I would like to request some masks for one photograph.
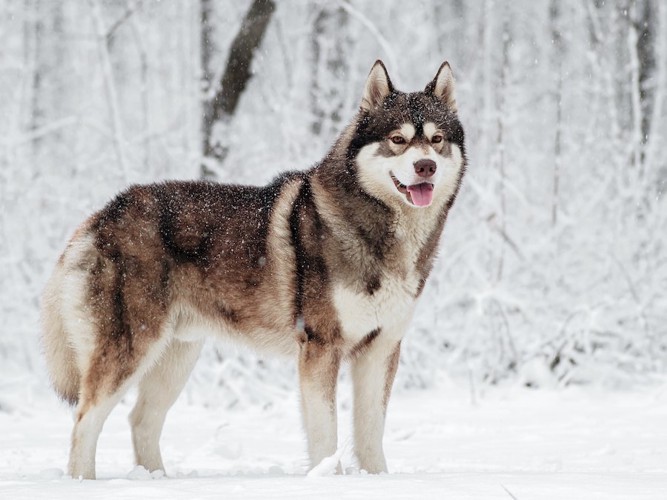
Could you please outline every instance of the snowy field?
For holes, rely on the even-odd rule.
[[[32,405],[16,406],[16,411],[0,412],[0,498],[13,500],[49,498],[88,499],[102,498],[185,499],[335,498],[568,499],[667,499],[667,384],[633,391],[613,391],[591,388],[570,388],[560,391],[502,388],[490,389],[473,403],[464,387],[448,383],[435,390],[420,392],[400,392],[392,399],[387,424],[385,447],[391,474],[371,477],[355,469],[350,450],[349,408],[343,403],[340,409],[342,428],[339,451],[346,476],[330,476],[325,466],[306,475],[304,439],[301,428],[296,394],[271,408],[229,412],[188,404],[182,397],[169,415],[161,443],[169,477],[151,477],[145,470],[133,469],[129,429],[126,418],[133,398],[129,397],[112,414],[102,434],[98,448],[98,481],[77,481],[64,475],[72,413],[53,398],[38,397]]]

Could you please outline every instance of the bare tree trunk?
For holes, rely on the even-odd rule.
[[[630,91],[633,122],[633,164],[637,171],[638,180],[645,180],[645,159],[646,147],[651,131],[651,112],[655,99],[655,83],[654,78],[656,70],[655,43],[655,26],[656,20],[654,14],[657,10],[651,0],[639,0],[630,4],[627,9],[628,33],[628,50],[630,62],[631,80],[631,87]]]
[[[501,235],[506,235],[506,175],[505,152],[505,131],[507,107],[507,90],[510,66],[509,50],[512,42],[509,21],[509,13],[506,11],[502,29],[502,65],[500,70],[499,95],[499,107],[497,117],[497,162],[499,173],[499,231]],[[503,277],[505,258],[505,241],[500,246],[500,253],[496,278],[500,282]]]
[[[35,131],[46,125],[49,121],[58,118],[61,110],[62,103],[50,96],[63,93],[59,69],[64,61],[63,46],[63,29],[64,17],[62,5],[57,2],[53,3],[43,0],[26,1],[26,7],[32,14],[33,20],[28,29],[32,29],[33,33],[27,37],[28,45],[31,49],[32,89],[30,106],[29,129]],[[38,136],[33,142],[33,153],[38,156],[43,146],[43,140]],[[59,141],[60,134],[57,130],[51,133],[51,139],[55,142]]]
[[[112,26],[110,30],[105,28],[101,10],[99,0],[89,0],[97,37],[97,44],[99,56],[104,82],[113,134],[113,141],[117,159],[123,173],[124,179],[126,182],[130,180],[130,170],[125,150],[126,144],[122,114],[119,101],[117,88],[115,83],[110,54],[110,48],[111,36],[116,27]]]
[[[225,144],[224,133],[218,133],[232,118],[242,95],[251,77],[251,66],[254,55],[261,43],[275,8],[274,0],[254,0],[243,21],[240,29],[231,45],[225,69],[217,87],[213,92],[212,72],[212,38],[211,17],[213,10],[213,0],[202,0],[201,9],[201,21],[202,25],[201,46],[202,71],[205,92],[203,106],[202,137],[202,146],[203,160],[200,171],[201,178],[216,178],[216,172],[222,165],[230,147]]]
[[[552,39],[554,51],[553,53],[554,63],[552,66],[556,68],[556,90],[554,96],[556,108],[556,123],[554,141],[554,161],[552,203],[551,218],[552,226],[556,226],[558,217],[559,190],[562,160],[562,99],[563,95],[562,90],[563,83],[562,72],[562,61],[564,53],[563,42],[560,29],[561,19],[560,4],[558,0],[551,0],[549,12]]]
[[[637,3],[636,19],[632,19],[637,28],[638,38],[636,48],[639,65],[639,73],[638,77],[640,101],[642,112],[641,122],[642,162],[644,159],[645,147],[651,132],[651,111],[654,105],[655,89],[655,83],[654,79],[656,68],[655,44],[656,40],[655,25],[657,21],[656,16],[658,10],[653,4],[653,0],[643,0]]]
[[[341,82],[345,82],[349,68],[347,57],[350,44],[349,39],[346,35],[349,18],[348,12],[341,7],[321,6],[316,16],[312,36],[313,66],[312,76],[311,107],[313,115],[311,130],[316,135],[324,134],[331,135],[339,128],[345,103],[341,94]]]
[[[635,175],[640,175],[641,167],[641,151],[642,147],[641,124],[643,120],[642,116],[641,101],[639,89],[639,76],[640,68],[637,50],[638,35],[636,25],[630,22],[627,40],[630,60],[630,73],[631,79],[630,86],[630,90],[632,117],[632,164],[634,168]]]
[[[655,92],[653,96],[652,109],[646,110],[651,112],[650,127],[653,132],[649,135],[646,147],[646,160],[647,170],[655,169],[660,167],[659,158],[660,145],[664,142],[664,135],[660,133],[664,119],[663,112],[667,89],[667,5],[663,3],[656,3],[654,14],[656,25],[654,43],[654,53],[656,62],[653,88]],[[663,172],[657,171],[658,182],[667,180],[667,165],[663,163]]]
[[[466,4],[464,0],[454,0],[446,2],[434,2],[433,7],[433,12],[429,15],[433,20],[436,27],[436,38],[438,50],[441,54],[465,53],[465,49],[464,45],[466,25],[464,21],[466,17]],[[443,30],[442,26],[449,26]],[[452,22],[453,19],[458,22]]]
[[[212,119],[212,108],[211,104],[214,94],[213,89],[215,85],[213,81],[214,75],[214,71],[212,67],[212,56],[217,49],[214,43],[212,24],[213,26],[214,0],[201,0],[201,6],[200,21],[201,25],[200,46],[201,70],[201,84],[203,100],[202,145],[202,152],[205,156],[209,148],[210,135],[213,124]],[[202,164],[202,177],[207,177],[214,174],[208,171],[207,167]]]
[[[34,26],[29,26],[33,33],[28,39],[31,43],[27,44],[31,47],[32,85],[32,90],[30,110],[30,122],[29,129],[36,130],[42,123],[45,112],[43,108],[43,104],[40,99],[40,90],[42,86],[43,75],[42,74],[43,70],[40,66],[41,54],[44,35],[44,25],[42,13],[40,9],[41,4],[40,0],[27,0],[26,5],[32,12]],[[39,147],[37,139],[33,144],[35,148]]]
[[[149,67],[147,51],[141,27],[138,22],[136,16],[132,16],[130,20],[130,26],[132,35],[136,48],[140,64],[140,96],[142,123],[142,128],[146,135],[152,128],[149,101]],[[142,157],[143,169],[147,172],[151,167],[151,142],[147,134],[143,141],[143,148]],[[126,12],[132,15],[131,6],[128,0],[126,3]]]

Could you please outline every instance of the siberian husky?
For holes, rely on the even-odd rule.
[[[466,164],[463,128],[457,116],[453,77],[448,63],[443,63],[423,92],[404,93],[395,89],[382,62],[377,60],[367,78],[359,111],[321,162],[308,170],[283,174],[265,188],[204,182],[168,182],[130,187],[78,227],[47,284],[42,303],[43,339],[47,363],[57,393],[76,408],[68,471],[75,478],[95,478],[96,443],[106,417],[131,385],[138,384],[138,399],[130,417],[136,463],[151,471],[164,469],[158,444],[166,414],[180,393],[198,357],[203,341],[191,331],[211,330],[262,349],[294,357],[298,364],[303,418],[311,467],[337,450],[336,385],[340,364],[350,362],[354,395],[354,447],[360,468],[374,474],[387,470],[382,443],[386,410],[398,362],[401,342],[431,268],[445,220],[457,194]]]

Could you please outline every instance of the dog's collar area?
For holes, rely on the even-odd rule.
[[[431,183],[425,182],[408,186],[402,183],[390,172],[391,178],[397,190],[404,195],[409,203],[416,206],[427,206],[431,204],[434,185]],[[413,199],[413,194],[415,195]]]

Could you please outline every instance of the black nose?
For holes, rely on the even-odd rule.
[[[421,177],[429,177],[433,175],[436,171],[437,167],[436,163],[432,160],[428,159],[421,159],[414,163],[415,173]]]

